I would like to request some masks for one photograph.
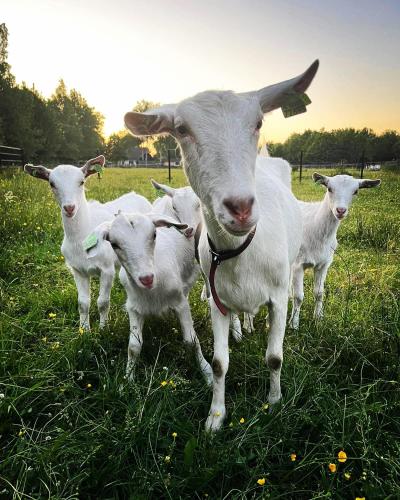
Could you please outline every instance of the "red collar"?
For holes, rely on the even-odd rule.
[[[217,268],[223,261],[231,259],[239,255],[249,246],[251,242],[254,237],[256,230],[256,225],[248,235],[245,241],[238,248],[231,250],[224,250],[218,251],[216,248],[209,235],[207,233],[208,242],[210,247],[210,251],[212,259],[209,276],[209,282],[212,296],[216,305],[221,313],[226,316],[228,311],[225,307],[221,302],[216,291],[215,286],[215,273]]]

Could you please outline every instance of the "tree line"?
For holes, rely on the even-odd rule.
[[[400,159],[400,134],[396,131],[387,131],[379,135],[375,134],[373,130],[366,128],[359,130],[352,128],[346,128],[329,131],[322,130],[318,131],[306,130],[305,132],[292,134],[285,142],[269,144],[268,148],[271,155],[284,158],[294,164],[299,163],[300,152],[303,152],[303,163],[341,163],[353,163],[360,162],[363,157],[366,162],[379,162]]]
[[[177,147],[174,139],[170,136],[141,139],[133,137],[125,130],[114,133],[106,140],[103,134],[104,117],[87,103],[86,99],[75,89],[68,90],[61,79],[52,96],[46,100],[34,87],[28,88],[25,83],[17,84],[7,60],[8,31],[4,22],[0,27],[0,144],[23,148],[25,159],[31,162],[52,164],[61,163],[75,163],[104,152],[107,159],[112,163],[129,158],[133,148],[146,147],[150,155],[165,159],[168,151]],[[301,134],[297,133],[291,135],[285,142],[269,144],[270,155],[282,157],[293,163],[298,163],[301,150],[303,153],[303,161],[307,163],[320,162],[359,162],[362,156],[368,162],[400,159],[400,134],[396,131],[387,131],[379,135],[366,128],[359,130],[348,128],[329,131],[322,130],[318,131],[307,130]],[[132,110],[142,112],[160,104],[143,100],[136,103]]]

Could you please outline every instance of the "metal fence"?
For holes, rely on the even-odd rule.
[[[24,153],[22,148],[0,145],[0,167],[9,166],[13,166],[18,165],[23,166],[25,162]]]

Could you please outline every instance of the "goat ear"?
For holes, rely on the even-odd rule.
[[[83,248],[86,253],[87,258],[92,258],[96,256],[100,252],[105,240],[106,241],[109,241],[109,232],[111,224],[110,222],[104,222],[96,227],[85,239],[82,243]]]
[[[51,170],[46,168],[43,166],[34,166],[30,164],[26,164],[24,167],[24,171],[32,176],[37,178],[40,179],[48,181]]]
[[[101,172],[101,171],[104,167],[105,163],[105,157],[102,155],[100,155],[96,157],[88,160],[81,169],[81,170],[86,178],[91,175]]]
[[[315,183],[323,185],[327,187],[328,183],[328,177],[323,175],[316,172],[314,172],[312,177]]]
[[[371,188],[379,186],[381,184],[381,180],[379,179],[374,180],[368,179],[363,179],[359,180],[359,188]]]
[[[160,190],[167,194],[168,196],[173,197],[175,193],[175,188],[170,187],[166,185],[158,183],[153,179],[151,179],[151,182],[155,189]]]
[[[311,83],[319,67],[319,62],[317,59],[304,73],[294,78],[272,85],[266,87],[259,90],[255,93],[259,100],[262,111],[266,113],[275,109],[283,106],[296,94],[303,95]],[[291,114],[295,114],[306,111],[305,107],[310,101],[309,100],[304,104],[302,112],[299,110]]]
[[[175,227],[175,228],[180,230],[187,229],[189,225],[180,223],[174,219],[170,217],[166,216],[162,216],[156,215],[151,214],[150,216],[152,220],[155,227]]]
[[[172,132],[174,127],[174,116],[176,105],[166,105],[142,113],[134,112],[130,112],[126,113],[124,119],[125,125],[132,135],[137,136],[145,136],[163,134]]]

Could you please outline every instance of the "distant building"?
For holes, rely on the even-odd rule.
[[[137,166],[139,163],[142,164],[152,160],[152,158],[149,152],[148,148],[134,147],[129,147],[126,151],[126,159],[120,160],[117,161],[117,166],[126,167]]]

